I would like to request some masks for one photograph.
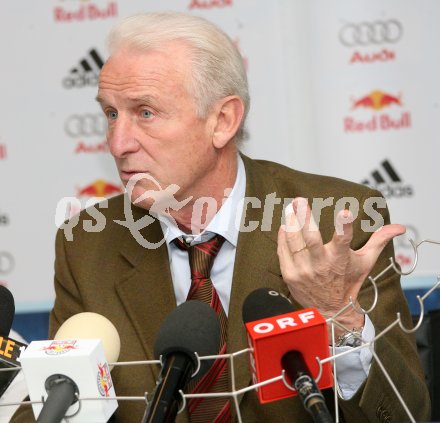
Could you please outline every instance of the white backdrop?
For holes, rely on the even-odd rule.
[[[378,187],[388,196],[393,221],[409,224],[416,238],[440,238],[440,232],[435,217],[438,206],[435,173],[439,147],[436,139],[440,114],[440,65],[439,34],[440,2],[433,0],[366,0],[353,2],[349,0],[172,0],[151,1],[57,0],[24,3],[0,1],[0,50],[2,54],[0,73],[0,281],[13,291],[18,311],[49,310],[53,301],[53,251],[56,205],[63,196],[77,196],[83,203],[92,196],[117,193],[122,188],[113,163],[105,147],[105,131],[99,108],[95,101],[97,77],[101,62],[106,59],[105,37],[111,27],[121,18],[137,12],[156,10],[179,10],[203,16],[220,25],[238,45],[247,65],[252,99],[249,120],[250,139],[243,150],[253,157],[277,161],[302,170],[336,176],[372,185],[384,180]],[[436,248],[424,249],[415,279],[407,280],[407,286],[429,282],[439,269]],[[401,263],[410,264],[412,259],[408,245],[402,242],[397,251]],[[392,121],[401,128],[385,128]]]

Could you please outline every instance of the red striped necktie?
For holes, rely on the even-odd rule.
[[[200,300],[210,305],[216,312],[220,322],[221,332],[219,354],[226,354],[227,317],[210,277],[211,270],[215,259],[225,239],[221,235],[216,235],[208,241],[190,246],[178,239],[174,241],[180,249],[188,251],[191,274],[191,286],[186,300]],[[231,423],[231,416],[230,401],[224,397],[214,397],[212,398],[189,398],[188,403],[188,409],[191,423]],[[207,373],[200,379],[189,383],[186,393],[204,393],[227,392],[229,388],[228,381],[227,359],[217,359]]]

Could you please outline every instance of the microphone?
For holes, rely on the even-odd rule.
[[[102,342],[105,355],[108,363],[112,363],[117,362],[120,352],[120,337],[114,325],[106,318],[98,313],[88,312],[83,312],[72,316],[63,323],[55,334],[54,339],[56,340],[71,339],[80,336],[81,339],[100,339]],[[114,366],[110,366],[111,371]]]
[[[320,389],[333,386],[333,382],[330,363],[323,364],[321,376],[318,385],[312,376],[319,374],[319,365],[316,360],[316,356],[323,359],[329,356],[329,347],[326,320],[320,315],[317,309],[312,308],[296,311],[288,298],[276,291],[266,288],[261,288],[254,291],[245,299],[242,310],[243,320],[247,329],[249,346],[253,349],[250,359],[253,382],[258,383],[279,376],[284,369],[288,383],[296,389],[289,389],[281,380],[258,388],[258,394],[261,404],[285,398],[299,395],[304,408],[312,415],[314,422],[328,423],[333,422]]]
[[[20,370],[21,365],[19,359],[22,350],[26,349],[26,344],[13,339],[8,336],[10,332],[15,312],[15,303],[12,294],[7,288],[0,284],[0,397],[4,394],[7,389]]]
[[[37,423],[59,423],[67,416],[70,422],[93,423],[103,423],[107,422],[118,406],[108,363],[117,361],[120,350],[120,340],[116,329],[108,319],[98,314],[86,312],[77,314],[66,320],[56,334],[54,340],[40,341],[33,341],[23,353],[20,359],[27,384],[31,401],[40,401],[44,398],[44,404],[32,404]],[[78,401],[79,395],[83,398],[106,398],[106,401],[96,400],[83,400],[80,405]]]
[[[15,312],[15,304],[14,299],[11,292],[4,286],[0,284],[0,336],[7,336],[11,329],[14,316]]]
[[[218,353],[220,341],[220,325],[216,313],[208,304],[195,300],[191,300],[183,303],[173,310],[166,318],[159,329],[154,348],[155,359],[161,359],[162,369],[154,391],[152,400],[148,405],[141,423],[174,423],[177,413],[181,396],[179,391],[183,389],[191,379],[199,378],[209,370],[214,360],[199,360],[198,356],[214,355]]]

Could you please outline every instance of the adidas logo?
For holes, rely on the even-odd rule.
[[[389,160],[386,159],[381,162],[381,167],[371,172],[371,178],[363,180],[361,183],[369,186],[380,191],[385,198],[395,198],[410,197],[414,195],[412,186],[404,183],[399,175],[391,164]]]
[[[0,160],[5,159],[6,159],[7,155],[6,146],[5,144],[0,144]]]
[[[66,89],[77,88],[81,88],[87,86],[97,86],[98,82],[99,72],[103,66],[104,62],[96,49],[92,48],[88,53],[88,54],[85,58],[81,59],[77,67],[72,68],[69,75],[63,79],[62,84]]]
[[[386,181],[383,176],[383,173],[390,178],[391,182],[402,182],[402,181],[388,160],[384,160],[381,164],[383,171],[382,175],[379,170],[376,170],[371,173],[371,175],[373,178],[375,184],[379,184],[386,183]],[[371,182],[367,179],[366,179],[361,183],[367,185],[371,185]]]

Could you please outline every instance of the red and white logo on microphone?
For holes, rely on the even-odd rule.
[[[100,393],[103,397],[109,397],[109,391],[113,385],[108,364],[104,362],[104,363],[98,365],[97,383],[98,389]]]
[[[250,357],[252,375],[254,384],[266,381],[282,374],[281,358],[288,352],[293,350],[301,352],[314,379],[318,379],[320,368],[317,358],[321,361],[329,356],[329,345],[326,321],[315,307],[266,318],[246,323],[246,327],[248,334],[248,344],[253,350]],[[258,396],[261,403],[265,403],[298,395],[296,391],[288,388],[283,381],[283,379],[258,388]],[[320,388],[327,388],[333,386],[333,380],[330,363],[324,363],[322,367],[321,375],[317,383]]]
[[[61,355],[67,353],[72,350],[77,349],[77,346],[75,345],[77,341],[75,340],[55,340],[51,342],[51,344],[47,347],[43,347],[42,350],[48,355]]]

